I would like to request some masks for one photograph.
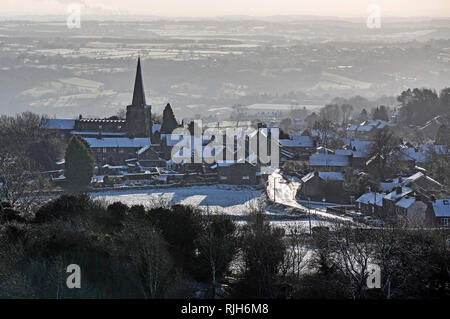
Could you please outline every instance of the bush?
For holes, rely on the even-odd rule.
[[[86,141],[80,137],[76,136],[73,136],[70,141],[65,154],[65,169],[66,185],[69,190],[76,192],[86,189],[90,185],[94,170],[94,157],[90,148]]]
[[[87,195],[62,195],[57,199],[49,202],[44,205],[36,212],[34,220],[35,223],[43,223],[56,220],[73,221],[82,217],[89,218],[94,217],[103,207],[94,201]]]

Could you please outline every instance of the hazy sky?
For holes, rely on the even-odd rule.
[[[450,0],[0,0],[0,16],[20,15],[65,14],[69,3],[84,3],[83,12],[90,14],[117,14],[179,16],[202,16],[235,15],[321,15],[351,17],[362,17],[367,16],[367,9],[369,4],[378,4],[381,8],[383,16],[391,16],[407,17],[416,16],[431,16],[450,17]]]

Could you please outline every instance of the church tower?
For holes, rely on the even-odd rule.
[[[131,105],[127,106],[126,120],[127,120],[128,133],[130,137],[151,137],[152,131],[151,106],[146,104],[145,93],[144,89],[140,58],[138,58],[137,68],[132,101]]]

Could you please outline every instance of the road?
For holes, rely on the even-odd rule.
[[[267,192],[269,199],[276,203],[282,204],[288,206],[302,210],[308,213],[308,207],[301,204],[296,200],[296,195],[298,187],[300,187],[300,183],[296,182],[288,181],[280,174],[275,171],[268,179]],[[352,218],[328,213],[322,209],[310,208],[309,212],[313,215],[323,218],[328,219],[337,220],[345,222],[353,222]]]

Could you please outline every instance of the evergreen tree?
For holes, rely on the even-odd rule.
[[[73,136],[70,141],[65,154],[65,174],[67,187],[74,191],[80,191],[86,188],[90,183],[93,175],[94,165],[94,157],[89,145],[85,140],[78,136]]]
[[[368,113],[366,109],[364,108],[360,113],[358,116],[358,122],[360,123],[364,122],[368,120]]]
[[[175,117],[172,109],[170,104],[168,103],[165,108],[163,112],[163,121],[161,129],[161,133],[164,134],[168,134],[172,133],[175,128],[177,128],[178,124]]]
[[[383,106],[381,106],[374,109],[373,112],[372,116],[373,120],[380,120],[388,122],[389,120],[388,112],[387,107]]]

